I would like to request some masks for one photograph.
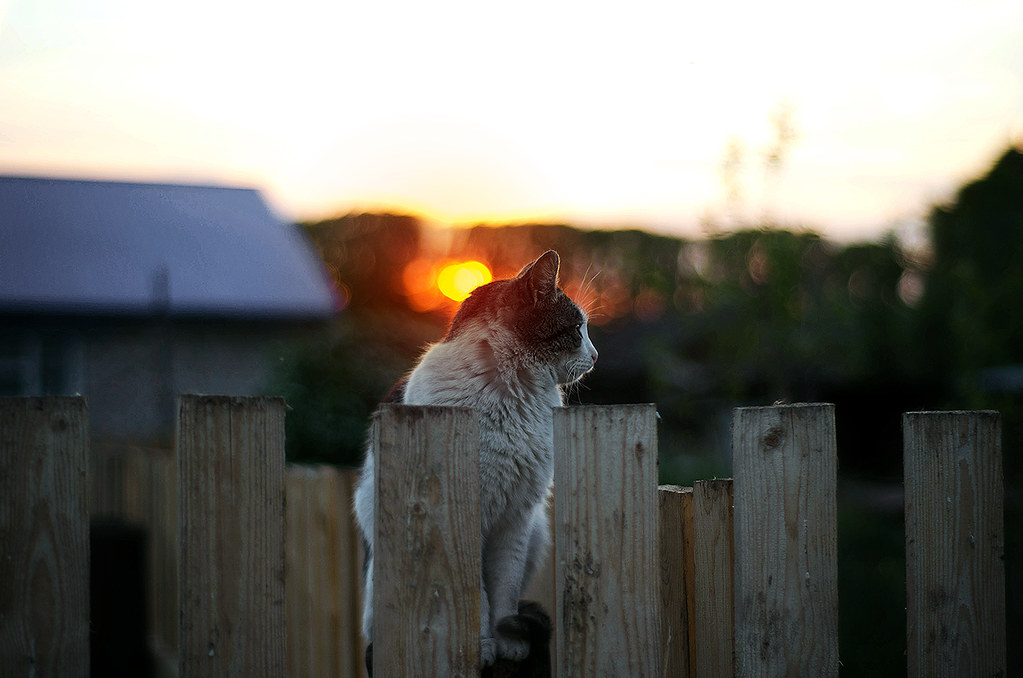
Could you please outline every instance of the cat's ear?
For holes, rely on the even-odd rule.
[[[560,260],[558,253],[550,249],[534,261],[524,267],[516,277],[524,282],[532,300],[535,302],[554,294],[557,289]]]

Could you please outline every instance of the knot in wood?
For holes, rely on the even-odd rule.
[[[775,426],[768,430],[763,439],[763,445],[768,449],[774,449],[778,447],[784,439],[785,436],[784,431],[781,427]]]

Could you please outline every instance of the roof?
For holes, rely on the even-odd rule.
[[[41,313],[210,315],[252,317],[318,318],[332,315],[339,308],[323,265],[298,226],[282,223],[268,208],[257,191],[249,189],[15,177],[0,177],[0,311]]]

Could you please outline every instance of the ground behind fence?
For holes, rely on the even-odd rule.
[[[652,406],[582,407],[558,411],[555,433],[558,459],[553,562],[534,589],[552,610],[556,628],[554,662],[557,675],[837,675],[839,655],[837,627],[834,412],[828,405],[739,409],[733,424],[735,479],[700,482],[693,488],[656,487],[656,439]],[[360,547],[348,513],[352,475],[329,468],[287,467],[283,459],[283,403],[276,399],[184,398],[180,453],[100,450],[91,454],[93,511],[120,515],[147,527],[148,625],[166,675],[260,675],[323,676],[360,676],[362,651],[358,635]],[[910,413],[905,424],[907,598],[907,661],[910,675],[1003,675],[1006,657],[1000,425],[996,412]],[[0,533],[4,550],[0,580],[0,666],[4,675],[88,675],[88,486],[87,413],[81,398],[0,399]],[[459,497],[472,492],[472,474],[443,476],[452,499],[445,524],[464,527],[438,529],[423,521],[423,499],[394,487],[397,515],[406,510],[420,517],[405,524],[437,547],[420,549],[417,558],[393,558],[383,567],[406,567],[379,605],[398,608],[396,641],[410,650],[394,653],[404,675],[444,675],[472,652],[470,640],[449,641],[463,632],[478,592],[456,577],[472,579],[473,559],[462,560],[460,576],[428,562],[433,555],[469,552],[453,541],[472,534]],[[450,445],[432,444],[409,471],[431,488],[436,468],[455,468],[474,453],[470,444],[453,460]],[[407,451],[415,440],[439,442],[435,420],[421,413],[388,423],[386,429]],[[394,607],[394,601],[425,590],[433,593],[433,605]],[[411,656],[427,633],[436,639],[432,653]]]

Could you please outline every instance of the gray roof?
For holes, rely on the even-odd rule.
[[[272,214],[257,191],[235,188],[8,177],[0,177],[0,312],[142,314],[166,311],[174,315],[310,318],[328,317],[339,307],[322,263],[298,226],[283,223]]]

